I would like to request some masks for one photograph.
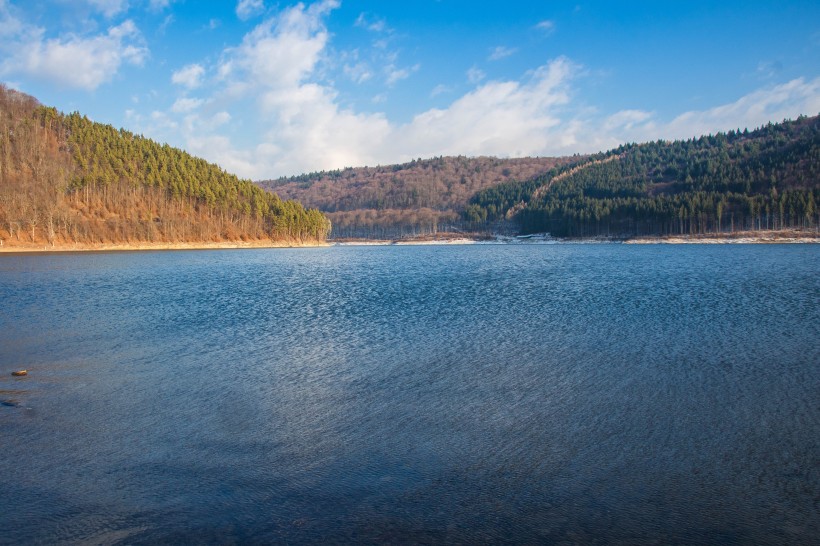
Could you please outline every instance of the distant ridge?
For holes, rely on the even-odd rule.
[[[0,85],[0,241],[5,247],[38,244],[60,247],[76,244],[86,245],[120,243],[211,243],[227,241],[257,242],[272,241],[299,243],[324,241],[330,227],[326,218],[317,210],[307,210],[298,202],[286,201],[205,161],[180,150],[125,131],[91,121],[77,113],[65,115],[52,108],[42,106],[34,98]]]
[[[416,160],[396,165],[352,168],[318,172],[285,178],[256,182],[262,187],[276,192],[284,198],[294,199],[324,212],[333,222],[333,237],[397,238],[423,235],[442,231],[468,229],[463,220],[463,212],[470,198],[483,189],[506,182],[530,179],[548,172],[557,166],[577,161],[582,157],[501,159],[492,157],[469,157],[458,156]]]
[[[514,159],[450,157],[416,160],[400,165],[353,168],[257,182],[263,187],[322,210],[333,220],[332,238],[392,238],[417,237],[443,231],[474,234],[547,232],[560,237],[709,234],[748,230],[812,229],[820,224],[817,205],[820,201],[820,118],[800,116],[797,120],[767,125],[753,131],[732,131],[683,141],[628,144],[607,152],[586,156]]]

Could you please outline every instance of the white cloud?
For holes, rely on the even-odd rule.
[[[550,20],[544,20],[536,24],[535,28],[544,32],[550,35],[555,29],[555,23]]]
[[[240,19],[245,20],[260,14],[264,11],[264,4],[263,0],[239,0],[236,7],[236,14]]]
[[[504,81],[491,81],[456,100],[447,109],[432,109],[416,116],[409,124],[396,128],[396,134],[392,140],[399,143],[397,150],[406,149],[407,157],[457,154],[514,156],[535,154],[555,144],[563,145],[563,132],[557,129],[561,123],[558,110],[570,101],[569,84],[579,69],[565,58],[558,58],[534,71],[526,82]]]
[[[659,127],[665,138],[687,138],[739,128],[754,128],[772,121],[780,121],[787,118],[796,118],[799,114],[815,115],[820,112],[820,77],[809,81],[799,78],[786,83],[758,90],[744,96],[734,102],[701,111],[689,111],[678,116],[670,122]]]
[[[123,63],[141,66],[148,54],[139,31],[130,19],[121,24],[110,28],[106,33],[90,37],[71,35],[59,38],[46,39],[44,29],[27,25],[17,22],[15,35],[5,42],[0,48],[8,57],[0,63],[0,75],[4,76],[16,73],[24,74],[63,86],[92,90],[113,79]],[[3,24],[7,28],[13,28],[15,24]]]
[[[516,48],[511,48],[503,46],[496,46],[491,52],[487,60],[494,61],[499,60],[510,56],[514,54],[517,50]]]
[[[204,67],[198,64],[190,64],[174,72],[171,77],[172,83],[183,86],[189,89],[194,89],[200,86],[202,82],[202,78],[205,73]]]
[[[569,83],[577,69],[570,61],[560,58],[532,72],[526,82],[499,81],[487,83],[455,101],[447,109],[433,109],[419,115],[406,125],[393,125],[381,114],[359,114],[338,105],[335,90],[315,83],[301,82],[289,88],[268,88],[260,97],[262,108],[271,124],[270,129],[254,150],[239,150],[226,139],[196,131],[188,139],[189,148],[244,176],[261,178],[348,166],[402,161],[413,157],[446,154],[491,155],[524,155],[536,153],[553,142],[561,142],[564,137],[558,128],[560,120],[553,111],[569,101]]]
[[[228,49],[222,62],[220,72],[225,77],[238,78],[263,87],[290,88],[299,85],[315,67],[328,39],[328,34],[321,22],[321,17],[330,10],[338,6],[338,2],[330,0],[314,4],[307,8],[300,4],[283,12],[279,17],[266,20],[245,36],[241,45],[236,48]]]
[[[235,101],[237,109],[249,99],[256,103],[250,106],[261,118],[260,123],[270,127],[254,148],[241,150],[223,135],[209,134],[199,125],[185,135],[187,146],[192,152],[199,153],[240,175],[258,178],[297,173],[307,169],[343,163],[352,165],[370,161],[370,146],[387,135],[389,124],[383,114],[359,114],[339,106],[336,92],[333,88],[310,81],[315,74],[328,40],[328,33],[323,21],[324,16],[340,4],[334,0],[327,0],[307,7],[301,4],[285,10],[276,17],[263,22],[247,34],[239,46],[226,50],[217,70],[225,86],[219,92],[222,101]]]
[[[578,144],[572,152],[593,152],[607,150],[626,142],[645,142],[660,139],[668,140],[685,139],[737,129],[756,128],[769,122],[795,118],[800,114],[814,115],[820,112],[820,77],[809,81],[799,78],[786,83],[756,90],[730,103],[703,110],[694,110],[685,112],[668,121],[659,120],[654,113],[638,110],[623,110],[601,119],[593,117],[582,117],[565,124],[569,128],[567,133],[572,135]],[[547,152],[555,153],[554,149]]]
[[[213,115],[209,122],[215,126],[220,126],[226,124],[231,121],[232,117],[229,113],[224,111],[220,111]]]
[[[339,2],[327,1],[307,7],[299,4],[262,23],[246,35],[241,44],[224,52],[218,70],[224,82],[212,101],[251,109],[257,114],[259,125],[267,128],[252,147],[246,149],[214,131],[193,111],[183,124],[187,148],[242,176],[259,179],[348,166],[404,161],[414,157],[445,154],[492,155],[524,155],[538,153],[553,144],[568,146],[558,111],[569,102],[569,84],[579,70],[569,60],[559,58],[530,73],[524,81],[491,81],[456,99],[447,108],[428,110],[402,125],[391,124],[383,113],[359,113],[341,106],[335,88],[316,82],[329,37],[323,18]],[[410,68],[389,67],[387,80],[393,83],[419,69],[417,65]],[[476,69],[471,73],[476,82],[486,77]],[[374,97],[375,104],[385,99],[384,94]]]

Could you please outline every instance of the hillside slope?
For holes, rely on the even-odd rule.
[[[465,210],[465,218],[479,226],[501,221],[514,221],[523,233],[548,232],[557,236],[586,236],[605,235],[622,236],[719,233],[738,230],[815,229],[820,222],[817,206],[820,199],[820,117],[801,117],[796,120],[764,126],[754,131],[733,131],[684,141],[631,144],[581,160],[575,165],[559,167],[547,174],[527,181],[502,184],[476,193]]]
[[[53,245],[152,242],[282,241],[287,242],[322,241],[330,230],[327,219],[316,210],[307,210],[299,203],[286,201],[185,152],[109,126],[93,122],[76,113],[65,115],[41,105],[33,98],[0,85],[0,241],[5,247],[38,244]]]
[[[333,221],[333,237],[366,237],[387,238],[430,233],[442,229],[463,229],[463,211],[469,200],[476,192],[500,183],[516,180],[526,180],[545,173],[556,166],[579,160],[580,156],[572,158],[534,158],[504,159],[485,157],[441,157],[388,166],[352,168],[257,182],[262,187],[276,192],[284,198],[296,199],[308,206],[319,208]]]

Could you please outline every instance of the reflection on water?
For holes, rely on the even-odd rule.
[[[649,247],[552,245],[499,247],[346,247],[322,249],[23,256],[0,256],[0,434],[1,543],[323,542],[744,542],[815,543],[820,535],[818,445],[820,434],[820,283],[817,278],[820,250],[814,246]],[[29,368],[29,377],[11,378],[11,370]]]

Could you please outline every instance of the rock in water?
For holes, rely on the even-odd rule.
[[[15,371],[10,375],[15,376],[26,376],[27,374],[27,370],[18,370],[20,371]]]

